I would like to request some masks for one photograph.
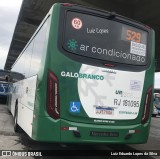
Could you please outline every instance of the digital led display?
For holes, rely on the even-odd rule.
[[[68,10],[65,23],[63,43],[63,48],[68,52],[79,55],[101,60],[105,60],[115,62],[127,64],[140,65],[147,65],[147,38],[148,32],[139,28],[116,21],[101,17],[91,15],[69,11]]]

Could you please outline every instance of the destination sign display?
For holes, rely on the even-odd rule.
[[[65,25],[64,33],[63,48],[68,52],[82,56],[84,56],[101,60],[105,60],[109,61],[122,63],[136,65],[147,65],[147,32],[138,28],[128,25],[112,20],[106,18],[80,13],[68,11],[67,14]]]

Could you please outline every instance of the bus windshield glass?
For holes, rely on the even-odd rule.
[[[147,40],[148,32],[137,27],[132,26],[102,17],[95,16],[76,12],[68,11],[65,24],[65,30],[63,44],[63,48],[68,52],[79,55],[101,60],[105,60],[115,62],[126,64],[137,65],[143,66],[147,64]]]

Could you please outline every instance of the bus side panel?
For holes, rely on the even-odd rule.
[[[21,95],[21,90],[23,82],[24,81],[18,81],[20,82],[13,83],[13,85],[11,87],[11,95],[12,93],[11,100],[11,112],[14,117],[15,112],[16,100],[19,99],[20,99]]]
[[[37,76],[34,76],[27,79],[23,80],[23,85],[21,86],[20,93],[21,95],[19,99],[18,100],[18,123],[21,128],[31,137],[32,135],[32,125],[33,117],[33,113],[35,98],[36,84],[37,80]]]
[[[42,56],[41,67],[38,74],[37,79],[37,86],[35,100],[34,111],[33,126],[32,135],[32,139],[39,141],[56,142],[60,142],[60,120],[56,120],[50,117],[48,113],[47,112],[47,104],[46,106],[47,100],[47,78],[48,72],[50,69],[50,65],[52,62],[53,57],[54,59],[54,54],[53,49],[56,50],[57,41],[57,37],[55,37],[55,35],[53,40],[49,39],[51,34],[52,36],[54,31],[57,35],[58,25],[57,21],[58,22],[57,18],[59,18],[59,7],[55,7],[55,4],[54,6],[50,11],[51,15],[47,26],[47,39],[46,37],[44,52]],[[54,22],[51,20],[53,17]],[[51,45],[53,47],[48,47]]]
[[[60,120],[55,120],[50,117],[40,117],[36,116],[34,119],[34,126],[32,132],[32,139],[37,140],[35,141],[39,141],[56,142],[60,142]]]
[[[17,122],[20,127],[31,137],[32,133],[32,126],[33,114],[33,110],[30,109],[26,106],[20,103],[18,105],[18,120]]]
[[[46,90],[47,86],[47,76],[46,78],[47,73],[44,73],[44,75],[42,79],[38,76],[37,83],[36,93],[35,97],[34,110],[34,114],[32,132],[32,139],[36,140],[37,141],[57,142],[61,141],[60,140],[60,120],[55,120],[49,116],[46,110],[47,108],[46,104],[47,94]]]
[[[150,105],[148,122],[148,126],[150,129],[151,115],[152,117],[153,105],[153,101],[154,85],[154,81],[155,65],[155,33],[156,32],[152,31],[152,41],[150,45],[152,46],[151,62],[151,63],[150,67],[146,70],[145,77],[143,92],[142,97],[142,101],[144,102],[142,102],[140,110],[141,114],[141,116],[137,119],[142,120],[142,118],[144,110],[145,101],[147,93],[147,92],[151,87],[152,89],[152,96]],[[149,132],[147,132],[147,133],[149,137]]]

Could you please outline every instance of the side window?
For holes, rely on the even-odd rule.
[[[13,68],[12,71],[19,72],[19,73],[24,75],[24,70],[25,58],[25,54],[22,54],[20,58],[19,58],[17,62]]]
[[[25,77],[28,77],[29,75],[30,68],[31,58],[33,47],[33,39],[32,41],[29,45],[25,51],[24,55],[25,53],[25,60],[24,73]]]
[[[48,20],[46,20],[46,21],[43,25],[41,29],[39,31],[35,37],[35,39],[33,49],[32,59],[31,61],[30,72],[29,76],[32,76],[37,74],[40,68],[41,64],[42,55],[44,50],[45,42],[47,30],[47,24]]]

